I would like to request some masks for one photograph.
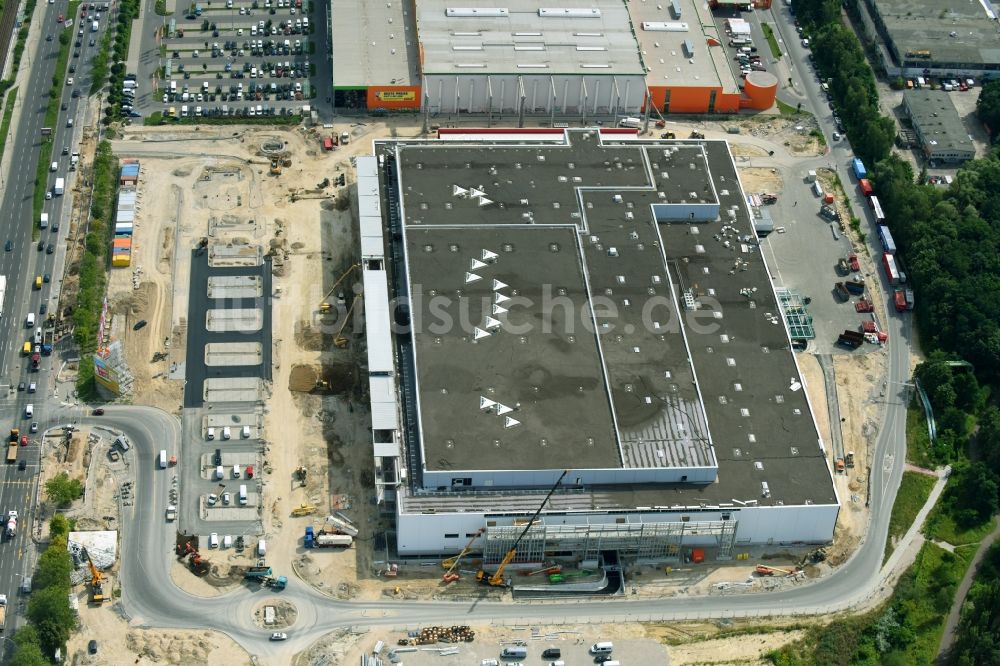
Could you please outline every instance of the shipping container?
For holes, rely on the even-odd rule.
[[[844,332],[839,335],[837,342],[850,348],[856,348],[861,346],[865,339],[864,334],[858,331],[845,330]]]
[[[123,254],[119,255],[114,255],[112,259],[112,267],[128,267],[130,264],[130,254]]]
[[[113,249],[130,249],[132,244],[131,238],[123,237],[113,239]]]
[[[133,223],[117,223],[115,226],[115,236],[131,236],[133,232]]]
[[[886,217],[877,196],[872,196],[868,199],[876,224],[883,225],[887,223]]]
[[[859,180],[859,187],[864,196],[869,197],[873,195],[874,191],[872,186],[870,182],[867,178],[863,178]]]
[[[894,292],[894,300],[895,308],[897,312],[902,312],[907,310],[906,300],[904,291],[901,289],[895,289]]]
[[[878,228],[878,234],[883,250],[889,254],[895,254],[897,249],[888,227],[881,224]]]
[[[886,252],[882,257],[882,263],[887,278],[890,284],[894,286],[900,284],[900,275],[893,255]]]
[[[867,172],[865,166],[862,161],[858,158],[854,158],[852,161],[852,169],[856,178],[859,180],[867,177]]]

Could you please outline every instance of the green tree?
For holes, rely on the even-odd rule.
[[[81,497],[83,492],[83,483],[78,479],[72,478],[72,480],[66,472],[61,472],[46,482],[45,487],[46,493],[50,499],[59,506],[67,506],[77,499]]]
[[[70,521],[65,515],[58,513],[51,518],[49,525],[51,538],[55,538],[57,536],[67,537],[71,529]]]
[[[40,589],[55,587],[68,592],[70,585],[70,578],[73,566],[72,558],[67,549],[67,541],[65,536],[57,535],[51,539],[49,545],[39,557],[37,569],[33,582],[33,586]]]
[[[36,629],[41,650],[43,654],[53,654],[57,648],[61,648],[65,644],[72,632],[76,627],[76,616],[69,603],[68,588],[53,586],[33,593],[28,606],[28,617]]]
[[[32,625],[28,624],[19,629],[12,639],[16,647],[13,655],[7,663],[13,666],[47,666],[50,662],[43,654],[36,629]]]
[[[989,127],[992,135],[996,136],[997,131],[1000,130],[1000,80],[994,80],[984,83],[981,89],[979,97],[977,101],[976,108],[979,119]]]
[[[977,462],[956,465],[952,473],[952,478],[945,495],[945,505],[959,527],[968,528],[981,524],[996,512],[1000,503],[997,492],[1000,487],[997,477],[985,464]]]

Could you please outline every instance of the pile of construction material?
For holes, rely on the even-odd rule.
[[[437,643],[448,643],[471,642],[475,640],[475,631],[468,626],[450,626],[449,627],[437,626],[428,627],[417,631],[409,632],[409,637],[398,641],[400,646],[413,645],[429,645]]]

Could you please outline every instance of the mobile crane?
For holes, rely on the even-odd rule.
[[[516,554],[518,546],[538,517],[540,513],[569,471],[565,469],[549,491],[521,532],[514,544],[504,557],[496,571],[492,574],[488,574],[485,570],[481,569],[477,572],[476,577],[477,581],[489,585],[493,587],[497,587],[505,585],[503,574],[506,568],[514,558]]]
[[[445,583],[449,583],[458,580],[460,577],[458,573],[454,573],[456,568],[463,557],[469,553],[475,540],[480,537],[485,530],[481,528],[475,533],[460,553],[456,556],[443,560],[442,565],[447,571],[443,574],[442,579]]]
[[[342,281],[346,279],[356,269],[360,268],[360,263],[355,263],[350,266],[337,280],[323,298],[321,303],[319,305],[319,311],[322,313],[328,313],[332,308],[331,304],[325,300],[333,294]]]

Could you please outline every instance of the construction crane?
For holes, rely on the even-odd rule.
[[[361,298],[361,294],[356,294],[350,306],[345,314],[341,323],[334,337],[334,345],[338,348],[346,348],[349,339],[341,335],[348,322],[352,312],[357,303]]]
[[[516,554],[518,546],[533,524],[546,504],[569,471],[565,469],[556,481],[540,504],[531,518],[527,523],[512,547],[507,553],[501,562],[497,570],[492,575],[481,569],[477,572],[476,577],[477,581],[496,587],[504,585],[503,574],[506,568],[514,558]]]
[[[103,593],[103,574],[97,569],[88,553],[88,564],[91,575],[91,603],[99,605],[105,601],[105,597]]]
[[[319,306],[319,312],[324,313],[328,312],[332,307],[330,303],[326,300],[337,288],[352,272],[360,267],[360,263],[355,263],[348,268],[336,281],[330,289],[324,296]]]
[[[475,540],[481,536],[485,529],[481,528],[475,533],[460,553],[456,556],[446,559],[442,561],[442,566],[446,568],[445,574],[443,574],[442,579],[446,584],[458,580],[460,576],[455,570],[462,558],[469,553]]]

